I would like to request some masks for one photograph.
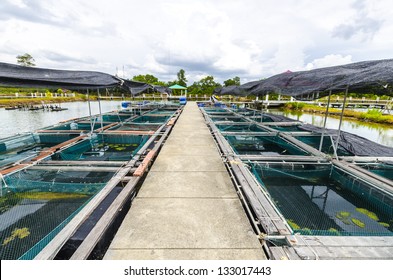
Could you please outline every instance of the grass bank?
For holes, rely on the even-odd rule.
[[[344,109],[344,117],[349,118],[356,119],[362,121],[368,122],[385,124],[392,125],[393,123],[393,115],[383,115],[382,112],[376,109],[371,109],[366,112],[360,112]],[[319,114],[325,114],[326,108],[308,104],[300,102],[289,102],[284,105],[283,109],[291,111],[298,111],[309,112]],[[333,116],[337,116],[341,115],[341,109],[329,108],[329,115]]]

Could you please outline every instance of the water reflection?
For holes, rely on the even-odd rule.
[[[73,118],[88,116],[89,114],[88,102],[73,102],[71,103],[63,103],[60,105],[64,108],[68,108],[68,110],[55,112],[45,111],[40,110],[34,111],[22,111],[16,110],[8,111],[2,108],[0,110],[0,139],[18,133],[33,131],[51,125],[56,124],[61,121]],[[101,106],[102,112],[106,112],[119,109],[121,108],[121,103],[118,101],[102,101]],[[91,106],[92,114],[99,114],[99,109],[98,102],[91,102]]]

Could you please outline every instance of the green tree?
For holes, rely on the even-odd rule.
[[[137,81],[147,83],[153,85],[158,85],[165,86],[166,84],[165,82],[159,81],[159,79],[153,75],[149,74],[145,74],[147,75],[138,75],[133,77],[132,79],[133,81]]]
[[[188,81],[185,76],[185,71],[184,69],[180,69],[178,73],[177,72],[177,76],[178,80],[177,83],[182,86],[187,87],[187,81]]]
[[[223,86],[219,83],[215,81],[213,76],[208,76],[204,78],[202,78],[198,83],[197,81],[196,85],[199,89],[199,93],[200,91],[203,95],[204,94],[212,95],[215,88],[220,87],[222,87]]]
[[[231,79],[229,79],[223,82],[224,84],[224,86],[233,86],[231,85],[239,86],[240,84],[240,78],[237,76]]]
[[[23,55],[19,55],[15,58],[17,58],[17,64],[22,65],[20,66],[24,66],[31,67],[36,66],[34,58],[30,55],[31,54],[26,53]]]

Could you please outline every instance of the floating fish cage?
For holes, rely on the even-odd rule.
[[[79,134],[69,134],[31,133],[29,134],[19,135],[6,138],[1,140],[0,145],[0,167],[3,167],[35,156],[41,151],[45,148],[49,148],[79,136]]]
[[[74,122],[57,125],[47,129],[48,130],[64,131],[66,132],[70,130],[75,130],[90,131],[93,124],[93,130],[95,130],[101,128],[101,122],[96,122],[92,123],[84,121],[80,121],[82,122]],[[106,122],[102,123],[102,126],[105,126],[111,124],[111,122]]]
[[[213,122],[247,122],[247,120],[245,118],[229,116],[212,116],[211,118]]]
[[[368,171],[378,175],[385,178],[393,181],[393,162],[385,162],[387,163],[381,162],[377,162],[379,163],[358,163],[357,165],[362,168]]]
[[[303,128],[302,130],[300,126],[301,125],[269,125],[270,128],[280,131],[287,132],[304,132]]]
[[[140,116],[132,120],[132,123],[154,123],[161,124],[167,121],[170,117],[171,116],[154,116],[142,115],[144,116]]]
[[[241,125],[235,124],[237,125],[231,124],[217,124],[216,127],[222,132],[242,132],[240,133],[249,132],[267,132],[267,130],[255,124],[245,125]]]
[[[123,123],[118,125],[117,125],[108,129],[107,131],[156,131],[161,125],[162,124],[158,124],[138,123]]]
[[[128,119],[134,115],[132,114],[105,114],[103,115],[102,116],[102,121],[105,122],[123,122],[127,120]]]
[[[69,172],[58,170],[31,170],[27,169],[5,177],[0,182],[1,191],[0,196],[0,258],[4,260],[9,259],[33,259],[86,204],[91,198],[101,190],[114,174],[114,172],[76,171]]]
[[[52,160],[74,160],[81,161],[79,160],[90,161],[123,161],[130,160],[146,142],[150,138],[147,136],[134,135],[102,134],[104,135],[99,135],[95,138],[91,139],[86,139],[53,155],[51,157]]]
[[[259,115],[253,116],[249,116],[247,117],[253,121],[260,122],[274,122],[274,120],[270,117],[267,115],[263,114],[261,118],[261,115],[257,116]]]
[[[314,135],[304,136],[294,136],[295,138],[312,147],[316,149],[319,149],[321,141],[321,135],[313,134]],[[323,138],[321,151],[326,154],[333,155],[334,155],[334,150],[335,144],[330,136],[324,136]],[[353,156],[353,154],[341,146],[339,144],[337,151],[337,155],[340,156]]]
[[[289,142],[277,135],[275,136],[258,136],[236,135],[224,135],[225,138],[236,153],[240,155],[258,155],[269,156],[292,155],[309,155],[308,152],[300,148]]]
[[[305,235],[382,236],[393,236],[393,194],[381,189],[350,174],[331,164],[286,164],[255,162],[249,162],[248,164],[264,191],[267,192],[272,202],[285,218],[294,233],[299,233]]]

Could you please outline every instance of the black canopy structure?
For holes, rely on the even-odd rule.
[[[288,96],[292,96],[298,100],[313,100],[325,96],[329,96],[325,116],[324,125],[321,137],[320,146],[321,151],[326,127],[326,123],[331,94],[341,92],[345,92],[339,126],[336,141],[336,151],[340,140],[342,120],[345,107],[346,98],[349,91],[356,93],[372,92],[376,94],[385,94],[391,92],[393,83],[393,59],[387,59],[381,60],[366,61],[344,65],[322,68],[306,71],[293,72],[289,71],[258,81],[253,81],[239,86],[216,89],[215,94],[226,95],[244,96],[248,95],[263,96],[272,93],[276,93]]]
[[[96,90],[99,94],[99,89],[121,87],[133,96],[135,96],[148,91],[154,91],[154,87],[146,83],[126,80],[105,73],[92,71],[82,71],[60,70],[21,66],[17,65],[0,62],[0,86],[19,87],[48,88],[62,88],[74,90]],[[90,100],[88,98],[89,113],[91,117],[91,114]],[[99,109],[101,116],[101,110],[100,99],[98,99]],[[164,91],[164,87],[160,87],[159,90]],[[101,126],[103,126],[102,121],[101,117]],[[92,126],[91,133],[93,130],[93,124]]]
[[[357,92],[362,93],[371,91],[378,94],[385,94],[392,88],[393,82],[393,59],[381,60],[367,61],[337,66],[321,68],[307,71],[302,71],[294,72],[288,71],[268,78],[263,80],[250,82],[237,87],[231,87],[219,89],[214,93],[223,95],[227,94],[236,95],[251,95],[262,96],[271,93],[277,93],[294,97],[299,100],[310,100],[326,96],[330,93],[342,92],[348,89],[351,92]]]
[[[60,70],[21,66],[7,63],[0,63],[0,86],[25,87],[52,88],[63,88],[76,90],[81,89],[95,89],[120,87],[131,93],[133,96],[140,94],[148,89],[154,89],[151,85],[141,82],[125,80],[105,73],[92,71],[82,71]]]

